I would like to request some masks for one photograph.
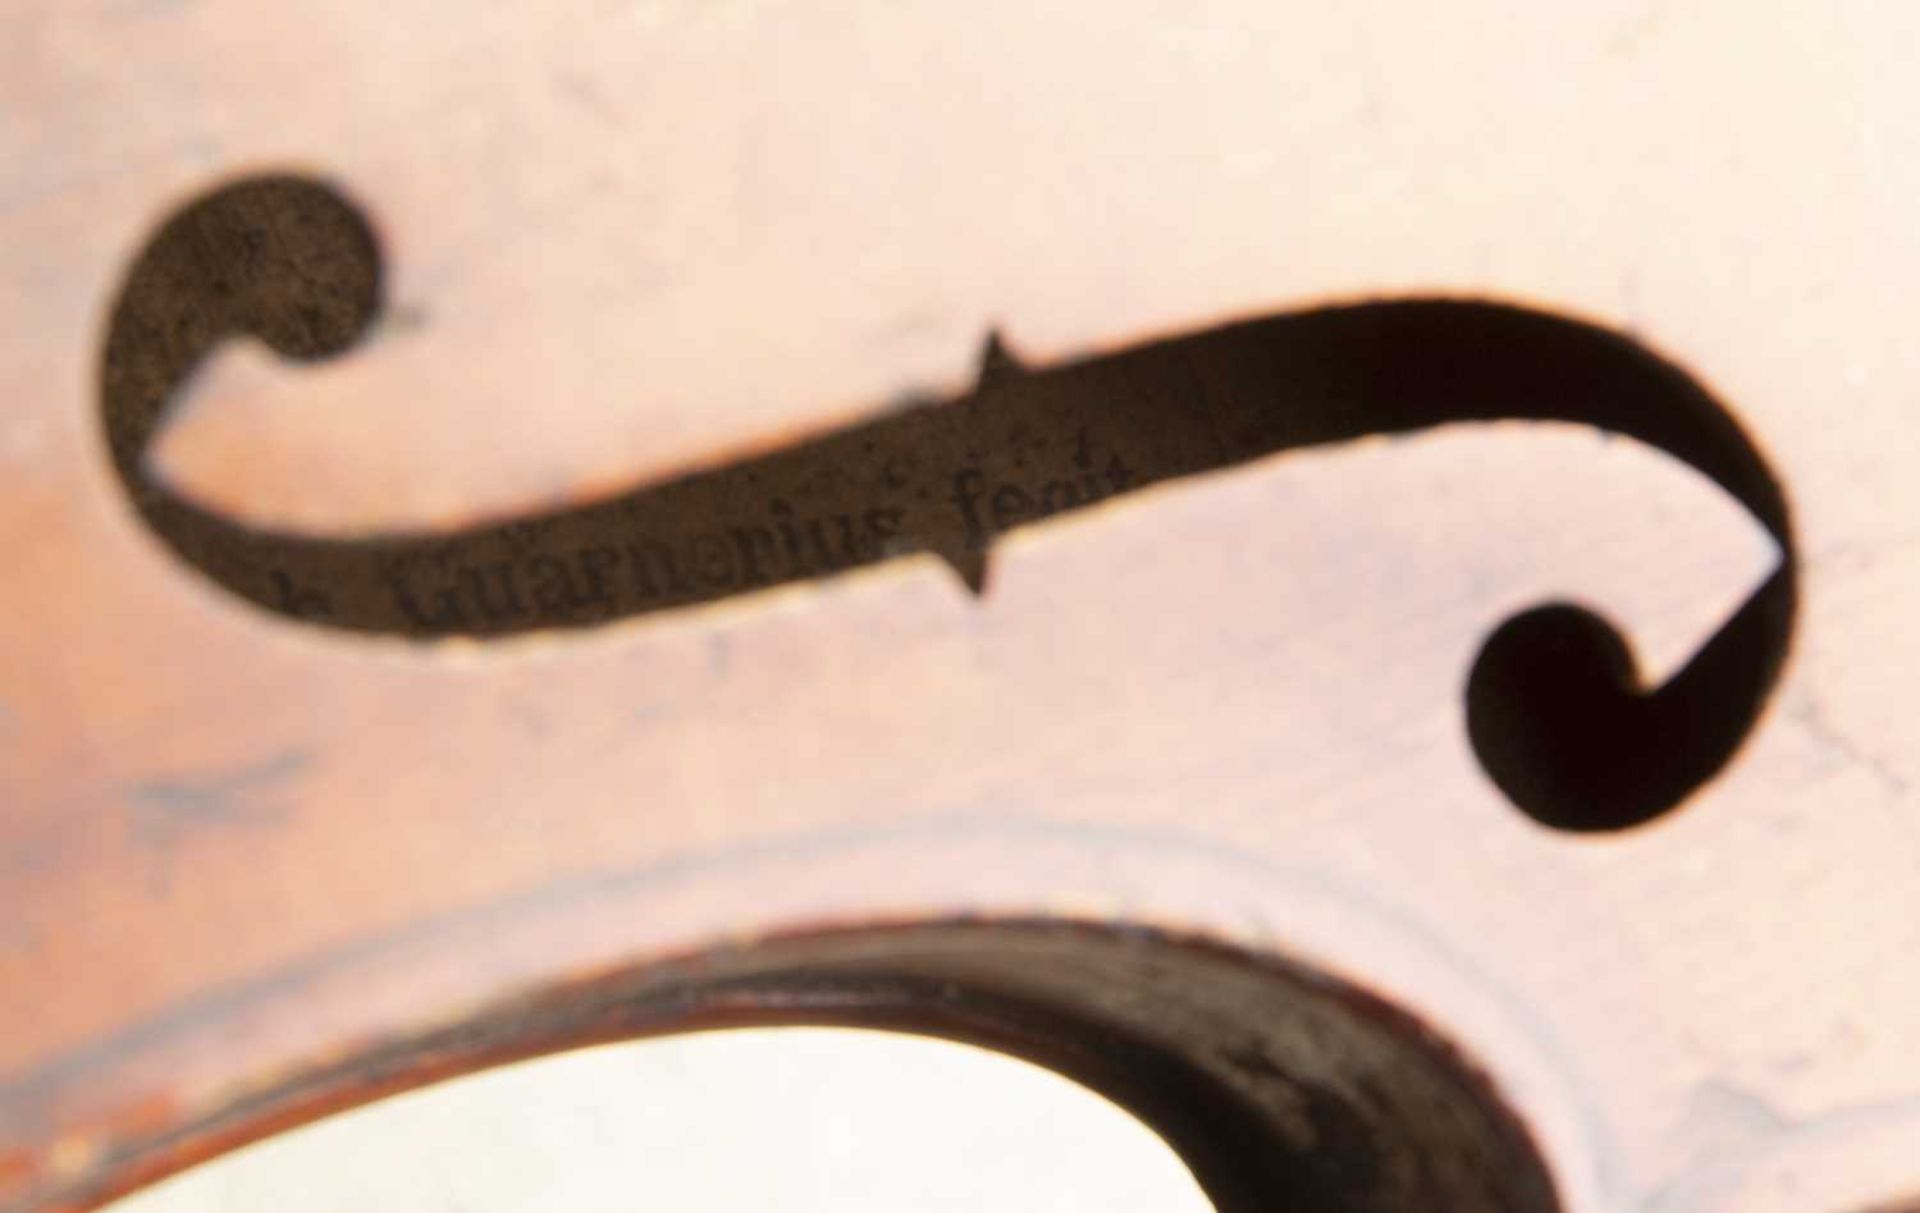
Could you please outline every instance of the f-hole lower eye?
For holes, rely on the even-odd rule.
[[[184,382],[222,339],[249,333],[291,359],[344,354],[379,318],[382,254],[371,223],[331,185],[280,175],[239,180],[187,203],[163,223],[134,261],[113,308],[102,357],[99,404],[114,467],[145,524],[197,572],[265,610],[321,627],[423,640],[585,627],[821,578],[918,550],[940,556],[991,609],[991,554],[1000,535],[1149,486],[1303,448],[1462,423],[1515,419],[1581,423],[1628,436],[1690,464],[1751,512],[1780,548],[1778,571],[1662,686],[1641,686],[1620,632],[1589,609],[1550,603],[1496,625],[1485,640],[1464,690],[1466,733],[1488,777],[1526,814],[1555,829],[1598,832],[1635,826],[1669,811],[1724,767],[1753,726],[1775,683],[1793,625],[1796,565],[1784,496],[1764,460],[1721,404],[1687,374],[1626,336],[1538,311],[1458,300],[1412,299],[1278,313],[1053,367],[1024,366],[998,333],[986,336],[977,389],[954,400],[926,402],[806,442],[675,480],[642,484],[595,502],[450,532],[343,538],[260,530],[208,508],[147,475],[146,456]]]

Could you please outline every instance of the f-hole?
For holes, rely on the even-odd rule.
[[[381,317],[381,249],[370,222],[339,191],[317,180],[268,175],[227,184],[178,208],[138,252],[112,310],[102,356],[99,405],[114,469],[141,518],[191,568],[260,608],[324,628],[425,639],[578,627],[745,594],[922,551],[941,556],[976,593],[987,592],[994,541],[1008,531],[1143,487],[1301,448],[1469,422],[1518,419],[1583,423],[1639,440],[1693,466],[1751,512],[1780,548],[1779,568],[1666,684],[1643,685],[1621,634],[1600,615],[1549,603],[1495,626],[1482,644],[1463,695],[1467,734],[1484,770],[1515,804],[1542,824],[1570,831],[1610,831],[1645,823],[1676,806],[1725,766],[1755,724],[1781,669],[1794,619],[1796,562],[1785,498],[1770,469],[1726,409],[1688,374],[1624,335],[1541,312],[1483,302],[1413,299],[1279,313],[1054,367],[1024,367],[991,336],[975,392],[884,416],[774,453],[667,482],[645,484],[595,503],[452,532],[337,538],[261,530],[203,507],[147,474],[145,456],[193,369],[225,338],[249,333],[292,360],[346,353]]]

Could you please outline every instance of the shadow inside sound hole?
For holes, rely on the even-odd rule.
[[[583,626],[819,577],[916,551],[934,553],[982,593],[994,540],[1010,530],[1147,486],[1295,449],[1468,421],[1526,419],[1582,423],[1630,436],[1691,464],[1749,509],[1780,545],[1781,568],[1664,687],[1639,686],[1625,641],[1600,617],[1573,606],[1546,606],[1506,622],[1484,644],[1465,689],[1468,735],[1489,777],[1536,820],[1564,830],[1615,830],[1657,817],[1722,768],[1750,729],[1774,682],[1792,629],[1795,565],[1785,500],[1770,470],[1727,411],[1687,374],[1625,336],[1541,312],[1487,303],[1414,299],[1280,313],[1054,367],[1024,368],[992,337],[973,393],[885,416],[762,456],[576,507],[463,530],[342,540],[259,530],[199,506],[146,475],[143,461],[181,384],[221,339],[251,332],[288,357],[308,359],[346,352],[380,314],[379,242],[357,208],[324,183],[293,177],[256,177],[223,187],[187,204],[163,224],[136,259],[114,306],[101,365],[101,409],[115,468],[145,522],[188,563],[230,591],[270,611],[327,627],[427,639]]]
[[[328,1061],[144,1143],[127,1143],[103,1171],[67,1195],[85,1204],[314,1116],[494,1065],[589,1044],[713,1028],[820,1024],[904,1031],[968,1042],[1047,1067],[1130,1112],[1174,1150],[1217,1213],[1430,1213],[1556,1213],[1561,1206],[1551,1175],[1526,1125],[1490,1082],[1431,1025],[1345,979],[1287,961],[1151,932],[1044,921],[1004,921],[875,927],[753,941],[520,997],[411,1038],[389,1038],[358,1054]]]

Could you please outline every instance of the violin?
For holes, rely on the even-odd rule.
[[[1904,224],[1920,180],[1894,150],[1920,111],[1896,59],[1912,18],[1865,5],[1834,17],[1488,11],[1442,30],[1409,13],[1122,9],[514,4],[459,15],[339,0],[296,15],[257,5],[44,9],[0,17],[16,70],[1,75],[0,320],[0,983],[0,1210],[86,1210],[254,1139],[450,1076],[589,1043],[737,1024],[862,1024],[956,1037],[1038,1061],[1120,1102],[1173,1145],[1219,1210],[1883,1210],[1920,1200],[1920,1036],[1905,1024],[1919,735],[1897,698],[1914,663],[1914,352],[1900,300],[1920,261]]]

